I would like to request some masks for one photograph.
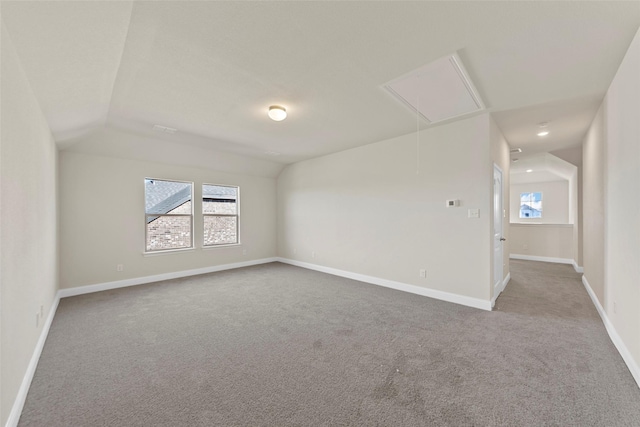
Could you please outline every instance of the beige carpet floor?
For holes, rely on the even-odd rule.
[[[495,311],[487,312],[277,263],[62,299],[54,320],[20,420],[20,426],[552,426],[640,426],[640,390],[611,341],[579,278],[570,266],[512,260],[512,280],[498,300]]]

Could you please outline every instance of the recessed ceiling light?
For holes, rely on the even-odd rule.
[[[520,148],[514,148],[516,149],[512,149],[511,148],[510,153],[514,154],[512,153],[521,153],[522,151],[522,149]]]
[[[542,131],[536,134],[539,135],[537,136],[543,137],[548,135],[549,133],[550,132],[545,130],[543,131]]]
[[[527,169],[526,172],[529,173],[533,172],[533,170],[531,169]]]
[[[287,116],[287,113],[285,108],[281,106],[277,105],[273,105],[269,107],[268,114],[271,119],[275,121],[280,121],[284,120]]]

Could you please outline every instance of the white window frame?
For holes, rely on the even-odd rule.
[[[189,184],[191,189],[191,214],[149,214],[146,210],[146,184],[144,190],[144,232],[145,236],[144,241],[144,254],[155,254],[193,250],[195,248],[194,231],[194,207],[195,203],[194,198],[194,182],[171,179],[145,177],[144,180],[145,185],[147,180],[171,182]],[[147,218],[151,216],[158,217],[164,216],[173,217],[190,217],[190,246],[178,248],[158,249],[147,249],[148,235],[148,227]]]
[[[202,223],[203,227],[202,244],[203,249],[220,247],[241,245],[240,226],[240,187],[236,185],[206,183],[202,183],[201,189],[202,215]],[[235,188],[236,190],[236,215],[228,214],[209,214],[204,212],[204,186],[213,186]],[[236,242],[232,243],[209,244],[205,244],[205,217],[236,217]]]
[[[544,201],[543,192],[541,191],[531,191],[529,192],[523,192],[519,194],[519,204],[518,215],[519,219],[530,220],[541,220],[543,216],[544,208],[544,204],[543,199]],[[540,196],[540,200],[541,206],[540,213],[540,217],[523,217],[522,214],[522,194],[534,194],[539,192]]]

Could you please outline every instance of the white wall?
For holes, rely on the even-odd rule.
[[[608,91],[604,101],[585,138],[583,146],[584,210],[584,278],[605,312],[605,321],[611,325],[613,340],[640,386],[640,285],[640,220],[640,130],[640,29],[631,44]]]
[[[162,134],[152,137],[148,135],[108,126],[103,129],[81,137],[73,141],[64,141],[64,150],[93,155],[160,163],[226,172],[235,174],[272,177],[277,177],[284,165],[276,162],[223,151],[202,144],[194,145],[191,136],[182,137],[180,133],[176,135],[167,136]],[[178,141],[166,138],[184,138]]]
[[[583,175],[582,152],[582,146],[574,147],[551,152],[549,153],[577,167],[576,174],[575,192],[572,191],[572,183],[570,183],[570,197],[575,197],[575,205],[577,209],[577,215],[574,215],[573,240],[574,240],[573,249],[574,259],[579,267],[583,265],[583,202]],[[573,214],[570,211],[570,219]]]
[[[22,69],[8,35],[2,25],[1,50],[1,78],[0,187],[0,228],[2,237],[0,241],[0,347],[0,424],[5,426],[38,339],[44,322],[41,318],[36,327],[36,315],[42,306],[45,320],[52,306],[57,288],[57,268],[56,159],[57,151],[49,129]]]
[[[66,151],[60,153],[60,194],[61,288],[67,288],[207,267],[276,256],[276,187],[275,178],[228,173],[207,169],[109,157]],[[144,177],[194,182],[194,220],[196,249],[187,251],[144,256]],[[197,196],[203,183],[238,185],[240,189],[240,227],[241,245],[202,249],[202,227],[201,200]],[[116,264],[124,264],[124,272],[116,271]]]
[[[637,366],[640,360],[640,179],[640,31],[638,31],[607,93],[606,100],[605,187],[605,309],[609,318],[635,360]],[[635,378],[640,382],[640,376]]]
[[[600,303],[604,307],[605,283],[604,271],[605,257],[604,251],[605,243],[604,214],[605,206],[604,189],[605,181],[605,160],[604,156],[605,142],[605,113],[606,107],[604,103],[600,108],[583,142],[583,225],[583,258],[584,274]]]
[[[511,202],[510,223],[532,223],[555,224],[563,224],[572,223],[569,217],[569,182],[565,180],[561,181],[554,181],[534,183],[518,184],[512,184],[510,191]],[[543,192],[542,201],[543,211],[542,218],[537,218],[525,219],[519,218],[520,206],[520,193]]]
[[[491,276],[491,232],[492,165],[490,151],[488,114],[419,132],[419,158],[416,149],[417,137],[415,133],[287,166],[278,178],[278,253],[282,257],[485,300],[490,300]],[[480,208],[480,219],[468,219],[468,208]],[[446,199],[460,199],[461,207],[446,208]],[[419,278],[419,269],[427,269],[427,279]]]
[[[523,224],[513,223],[510,225],[511,245],[511,254],[515,256],[520,255],[535,257],[553,258],[567,262],[574,260],[573,241],[573,227],[569,224]]]

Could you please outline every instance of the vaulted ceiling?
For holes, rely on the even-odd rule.
[[[1,2],[1,17],[58,145],[64,150],[89,137],[115,129],[180,144],[213,149],[286,163],[343,150],[416,131],[416,116],[382,88],[384,84],[448,54],[458,53],[488,110],[492,113],[510,143],[532,153],[575,146],[581,141],[640,23],[640,2],[589,1],[531,2],[224,2],[36,1],[32,2]],[[271,122],[265,112],[270,104],[285,105],[290,115],[284,122]],[[542,141],[536,134],[538,122],[549,122],[550,135]],[[156,124],[179,130],[174,134],[160,134],[152,129]]]

